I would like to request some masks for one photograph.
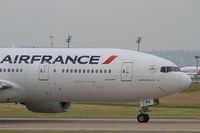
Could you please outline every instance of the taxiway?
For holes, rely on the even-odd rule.
[[[69,118],[64,119],[60,119],[38,118],[0,118],[0,131],[5,130],[60,130],[73,131],[77,131],[81,130],[88,131],[94,130],[97,131],[116,131],[137,132],[170,132],[168,131],[176,132],[187,131],[191,132],[192,131],[196,131],[200,132],[200,120],[192,120],[184,119],[180,120],[174,119],[151,119],[149,123],[141,124],[136,121],[137,120],[131,119],[67,119]]]

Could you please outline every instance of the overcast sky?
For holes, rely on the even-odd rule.
[[[0,0],[0,46],[33,46],[48,47],[50,43],[49,35],[54,35],[54,45],[58,47],[65,46],[64,39],[68,34],[73,35],[71,46],[74,47],[100,47],[119,48],[137,50],[136,40],[138,35],[142,35],[143,39],[141,45],[143,51],[156,50],[200,50],[200,0]]]

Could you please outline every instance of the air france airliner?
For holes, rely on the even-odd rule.
[[[93,48],[23,48],[0,48],[0,103],[20,103],[27,107],[27,109],[34,112],[49,113],[59,113],[68,111],[69,108],[72,102],[81,101],[116,102],[126,102],[139,101],[141,109],[137,119],[141,123],[145,123],[149,121],[149,116],[147,113],[149,110],[149,106],[159,104],[158,98],[179,92],[189,87],[191,83],[191,79],[184,73],[173,63],[162,58],[140,52],[138,52],[127,50],[115,49]]]

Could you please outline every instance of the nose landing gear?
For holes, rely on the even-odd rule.
[[[149,120],[149,115],[146,113],[151,111],[149,109],[148,107],[151,106],[160,104],[159,103],[159,99],[147,99],[149,100],[142,101],[140,102],[140,106],[141,108],[140,113],[137,117],[138,122],[141,123],[147,123]]]
[[[147,123],[149,120],[149,115],[145,112],[149,112],[150,110],[146,107],[142,107],[142,110],[141,108],[140,113],[137,117],[138,122],[141,123]]]

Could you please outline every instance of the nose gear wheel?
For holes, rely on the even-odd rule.
[[[142,114],[142,113],[138,115],[137,118],[138,122],[143,123],[147,123],[149,120],[149,115],[147,114]]]

